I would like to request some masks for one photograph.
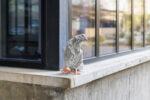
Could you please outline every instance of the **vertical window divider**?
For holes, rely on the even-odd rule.
[[[30,20],[29,24],[30,22],[30,28],[29,32],[32,33],[32,0],[28,1],[30,2],[29,5],[30,3],[29,7],[30,5],[29,10],[30,8],[29,12],[31,13],[29,13],[30,17],[29,20],[30,18],[29,22]]]
[[[68,9],[69,13],[69,22],[68,20],[69,28],[69,35],[68,39],[72,37],[72,0],[70,0],[68,1],[69,7],[69,11]]]
[[[18,22],[18,0],[15,0],[15,26],[16,30],[15,28],[16,34],[17,36],[18,34],[18,30],[17,26]]]
[[[46,22],[45,23],[46,25],[44,29],[46,28],[45,32],[46,30],[45,43],[46,43],[44,49],[45,47],[45,58],[46,56],[44,63],[45,61],[45,69],[58,70],[59,70],[61,66],[60,65],[59,59],[60,55],[59,53],[60,47],[59,48],[60,42],[59,44],[60,35],[59,28],[60,30],[59,26],[60,22],[59,16],[60,18],[60,0],[42,0],[45,1],[45,9],[46,9],[45,13],[46,17],[45,15],[46,20],[45,20]]]
[[[100,47],[99,42],[100,38],[99,33],[99,0],[95,0],[96,3],[95,4],[96,8],[95,6],[95,14],[96,18],[95,16],[96,20],[95,27],[96,28],[95,31],[95,56],[98,57],[99,57],[99,45]]]
[[[133,51],[134,47],[134,0],[131,0],[131,48]]]
[[[115,38],[116,42],[116,52],[119,52],[119,0],[116,0],[116,25],[117,23],[116,28],[116,40]]]
[[[145,0],[143,0],[143,12],[144,10],[143,15],[144,13],[143,20],[143,47],[145,47],[145,41],[146,37],[145,39],[146,33],[146,27],[145,29],[146,23],[146,13],[145,9],[146,11],[145,6],[145,2],[146,4]]]
[[[5,38],[9,37],[8,36],[8,32],[9,28],[8,29],[9,24],[8,26],[9,19],[8,15],[9,16],[8,8],[9,10],[9,2],[10,1],[6,0],[4,4],[6,4],[7,9],[4,7],[2,7],[2,9],[6,9],[5,13],[3,15],[8,18],[4,19],[4,17],[2,17],[2,18],[4,22],[1,24],[5,23],[6,25],[4,29],[7,29],[2,32],[5,33],[6,33]],[[6,49],[3,49],[7,51],[6,52],[5,56],[7,56],[9,53],[8,48],[8,44],[9,44],[7,39],[3,41],[6,41],[6,46],[4,48]],[[4,2],[3,0],[1,1]],[[16,23],[15,26],[16,28]],[[17,32],[16,29],[15,31]],[[16,10],[16,6],[15,9]],[[16,11],[14,12],[16,13]],[[3,3],[2,4],[3,6]]]
[[[42,33],[43,31],[44,34],[40,34],[41,38],[41,45],[42,43],[41,48],[46,48],[46,16],[42,16],[42,15],[46,15],[46,6],[42,6],[46,4],[46,0],[42,1],[40,0],[40,5],[39,3],[40,7],[40,32]],[[46,66],[46,50],[45,49],[41,49],[41,62],[43,66]]]
[[[28,37],[29,31],[28,26],[29,28],[29,21],[28,23],[29,19],[29,16],[28,18],[29,12],[29,8],[30,4],[29,6],[29,0],[25,0],[24,8],[25,12],[24,11],[25,16],[25,20],[24,18],[25,24],[25,28],[24,26],[25,30],[24,42],[24,46],[25,52],[24,50],[25,54],[28,54],[28,43],[29,35]]]
[[[2,31],[0,32],[5,33],[7,34],[3,35],[5,34],[2,34],[3,39],[2,37],[2,41],[6,41],[6,44],[8,44],[8,40],[5,40],[5,38],[6,38],[8,34],[8,30],[9,30],[7,26],[8,26],[8,20],[9,18],[8,17],[9,13],[7,12],[9,8],[8,4],[9,6],[8,2],[7,4],[8,0],[1,0],[1,15],[2,13],[1,18],[2,25],[1,23],[1,25],[2,29],[1,27]],[[5,51],[6,51],[6,53],[5,55],[3,52],[2,56],[8,56],[6,54],[8,54],[8,50],[7,49],[8,47],[4,45],[2,46],[3,48],[2,47],[2,52]]]

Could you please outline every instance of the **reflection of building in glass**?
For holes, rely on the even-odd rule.
[[[116,3],[115,5],[116,0],[106,0],[101,2],[100,0],[99,8],[100,14],[99,16],[100,20],[99,18],[100,27],[99,31],[100,39],[100,56],[102,55],[106,55],[111,54],[115,52],[115,46],[116,42],[115,44],[116,34]]]
[[[149,11],[150,13],[148,2],[150,2],[149,0],[145,0],[145,22],[145,40],[142,39],[144,39],[144,4],[143,6],[144,2],[143,0],[137,0],[137,1],[133,3],[133,8],[134,6],[133,13],[131,7],[132,0],[120,0],[118,6],[116,4],[116,0],[99,0],[98,8],[99,12],[98,14],[99,18],[97,22],[99,26],[99,47],[97,50],[99,49],[100,56],[103,55],[107,55],[112,54],[116,52],[122,52],[130,50],[133,48],[136,49],[136,48],[140,48],[144,45],[144,41],[145,41],[146,45],[150,44],[150,38],[149,40],[150,34],[149,30],[150,28],[149,20],[150,22],[150,16]],[[86,34],[93,42],[89,44],[91,45],[87,45],[88,48],[95,47],[95,26],[95,6],[93,2],[96,2],[93,0],[88,0],[90,1],[82,0],[72,0],[72,36],[79,34]],[[86,55],[90,54],[87,51],[85,55]],[[117,10],[118,7],[118,17],[117,16]],[[135,26],[131,27],[132,23],[134,23],[133,25]],[[118,21],[118,28],[117,25],[117,19]],[[131,47],[133,43],[134,47]],[[132,19],[133,16],[133,21]]]
[[[94,48],[95,40],[95,0],[72,0],[72,36],[74,36],[80,34],[86,34],[88,36],[89,40],[88,44],[83,46],[84,54],[84,58],[88,58],[94,56],[95,54],[95,46]]]
[[[121,2],[119,2],[119,50],[120,52],[124,51],[131,50],[131,0],[121,0]]]
[[[145,30],[145,42],[146,46],[149,46],[150,44],[150,9],[149,11],[150,8],[149,3],[150,5],[150,0],[145,0],[145,18],[146,16],[145,27],[146,27]]]
[[[1,58],[13,58],[32,59],[40,59],[40,50],[39,48],[40,44],[39,33],[40,35],[39,14],[40,14],[39,0],[9,0],[8,3],[9,7],[8,8],[8,29],[7,34],[2,34],[3,36],[2,45],[3,51],[0,53],[2,53]]]
[[[141,48],[143,45],[143,38],[144,34],[143,36],[144,28],[143,29],[144,21],[143,19],[145,17],[143,15],[144,13],[143,0],[136,0],[138,1],[134,3],[134,9],[135,7],[134,12],[134,48],[136,49],[137,48]]]

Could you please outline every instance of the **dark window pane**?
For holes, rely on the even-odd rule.
[[[7,33],[0,34],[3,36],[2,47],[2,52],[1,58],[10,58],[27,59],[40,60],[40,29],[39,21],[40,19],[40,15],[39,0],[8,0],[8,29]]]
[[[3,37],[1,33],[2,33],[2,9],[1,8],[3,7],[0,7],[0,16],[1,14],[0,19],[0,58],[3,54],[2,53],[3,50],[2,49],[2,37]],[[1,0],[0,1],[0,6],[1,4]]]
[[[119,50],[120,52],[130,50],[131,48],[131,0],[120,0],[119,3]]]
[[[72,36],[74,36],[80,34],[85,34],[87,35],[89,39],[88,43],[83,45],[84,54],[84,58],[86,58],[93,57],[95,54],[95,0],[72,0]]]
[[[145,29],[146,29],[145,32],[145,38],[146,36],[145,40],[146,46],[150,46],[150,0],[145,0],[145,12],[146,22],[145,26],[146,24]]]
[[[134,47],[135,49],[140,48],[143,46],[143,0],[133,0],[135,1],[134,4],[134,42],[133,40],[134,44]]]
[[[100,16],[99,14],[100,21],[99,19],[100,27],[99,31],[100,33],[100,55],[104,55],[111,54],[115,52],[115,49],[116,45],[115,47],[116,27],[116,0],[101,0],[98,2],[100,2],[99,6]]]

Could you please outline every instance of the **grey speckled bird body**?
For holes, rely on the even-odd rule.
[[[64,58],[66,66],[71,69],[71,71],[75,69],[82,70],[83,66],[83,50],[81,48],[81,43],[87,40],[87,38],[83,33],[82,35],[78,35],[69,40],[67,44],[66,49],[64,53]]]

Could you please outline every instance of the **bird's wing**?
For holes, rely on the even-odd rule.
[[[72,60],[74,57],[75,53],[73,47],[71,45],[67,45],[67,47],[64,53],[64,58],[66,62]]]
[[[77,54],[79,55],[76,55],[72,61],[72,66],[73,68],[77,68],[81,65],[82,61],[82,54]]]

